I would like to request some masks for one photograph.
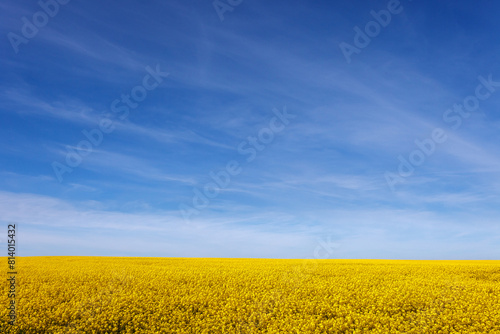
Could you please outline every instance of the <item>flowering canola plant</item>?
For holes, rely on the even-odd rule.
[[[63,333],[297,333],[500,333],[500,261],[407,261],[385,260],[286,260],[264,259],[72,257],[21,257],[16,259],[18,268],[16,297],[17,317],[14,325],[8,324],[8,282],[1,283],[0,312],[0,333],[58,334]]]

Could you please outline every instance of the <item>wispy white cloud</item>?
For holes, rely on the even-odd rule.
[[[86,125],[95,123],[97,112],[78,100],[69,100],[63,101],[57,100],[49,102],[36,96],[26,88],[13,88],[4,89],[0,94],[0,97],[3,101],[3,108],[10,112],[16,112],[22,115],[36,116],[44,118],[51,118],[79,124]]]
[[[68,248],[72,255],[97,254],[105,248],[112,254],[132,254],[131,248],[137,248],[136,254],[153,254],[158,256],[263,256],[273,254],[277,257],[300,258],[311,258],[319,238],[330,238],[340,245],[334,257],[365,258],[373,251],[376,257],[415,258],[412,247],[427,245],[422,253],[434,258],[454,258],[461,257],[446,250],[467,250],[471,252],[469,258],[491,258],[495,256],[487,247],[498,241],[492,232],[499,230],[498,221],[493,218],[478,224],[471,224],[475,217],[469,216],[457,219],[430,212],[379,209],[366,211],[333,209],[306,213],[294,217],[288,214],[263,212],[246,216],[235,212],[232,218],[225,214],[213,214],[211,218],[195,220],[190,226],[170,211],[158,212],[139,211],[132,213],[110,211],[94,203],[70,203],[58,199],[37,195],[0,192],[0,211],[4,221],[19,223],[20,243],[26,245],[25,249],[36,249],[37,255],[54,255],[54,249]],[[491,234],[483,244],[469,237]],[[299,218],[317,222],[313,224],[300,223]]]
[[[95,149],[92,153],[85,157],[80,168],[90,170],[98,173],[111,174],[119,173],[138,177],[144,180],[145,179],[168,182],[177,182],[189,184],[195,184],[194,178],[188,176],[167,174],[158,167],[154,167],[154,163],[143,158],[115,152]],[[57,151],[63,159],[66,155],[68,151],[62,150]]]

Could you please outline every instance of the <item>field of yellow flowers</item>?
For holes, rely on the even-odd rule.
[[[257,259],[64,257],[17,257],[17,319],[15,325],[8,325],[7,307],[0,307],[0,333],[6,333],[250,333],[500,333],[500,261],[407,261],[373,260],[279,260]],[[1,285],[1,304],[8,305],[8,281]]]

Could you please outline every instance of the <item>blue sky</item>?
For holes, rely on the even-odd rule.
[[[17,222],[19,251],[22,256],[53,255],[314,258],[320,245],[331,244],[325,258],[449,259],[498,259],[500,255],[500,116],[500,66],[498,62],[500,36],[497,3],[413,1],[243,1],[217,2],[217,10],[211,1],[47,1],[46,12],[36,1],[8,0],[0,4],[2,39],[0,97],[0,220],[5,224]],[[83,133],[92,133],[93,144]],[[212,175],[219,175],[219,183],[214,183]]]

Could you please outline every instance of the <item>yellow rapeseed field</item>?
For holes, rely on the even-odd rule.
[[[248,333],[500,333],[500,261],[400,261],[378,260],[299,260],[179,258],[45,257],[17,257],[17,320],[14,326],[8,324],[7,307],[1,307],[0,332],[5,333]],[[8,305],[8,283],[5,279],[1,288],[1,305]]]

